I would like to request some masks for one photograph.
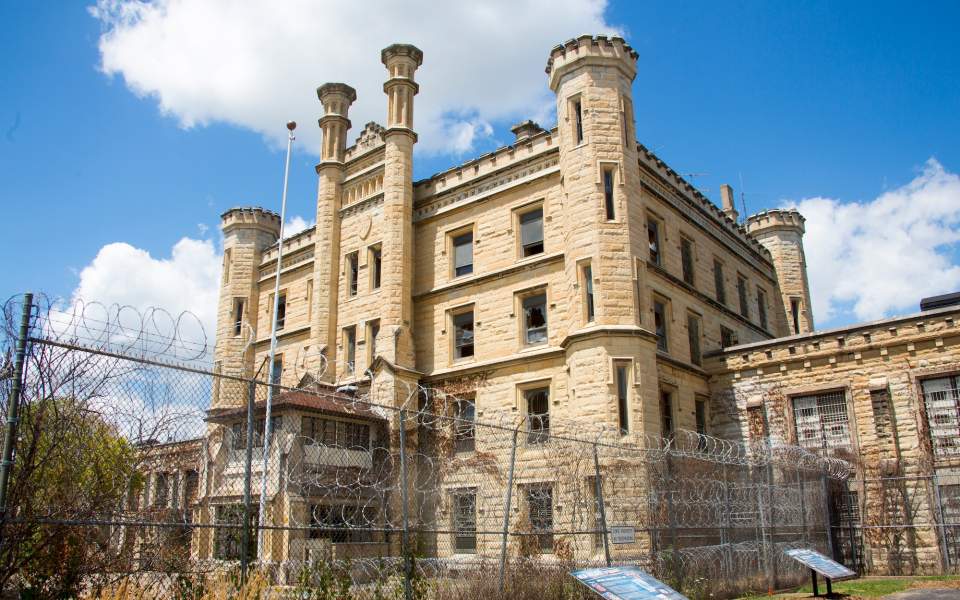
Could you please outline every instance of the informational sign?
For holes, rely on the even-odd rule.
[[[634,527],[626,526],[612,526],[610,529],[610,542],[613,544],[633,544],[636,540]]]
[[[834,581],[838,581],[857,577],[856,573],[843,565],[833,560],[822,554],[810,549],[790,549],[784,551],[786,554],[824,577]]]
[[[626,566],[624,567],[589,568],[575,571],[571,573],[576,579],[593,591],[601,598],[608,600],[688,600],[684,596],[637,567]]]

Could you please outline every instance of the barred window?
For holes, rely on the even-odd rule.
[[[368,543],[373,541],[373,530],[376,520],[376,511],[374,507],[370,506],[320,504],[311,506],[311,514],[309,535],[310,539],[327,539],[334,543]]]
[[[798,445],[810,449],[850,448],[849,424],[844,390],[839,390],[814,395],[794,397],[793,402],[794,419]]]
[[[242,555],[242,546],[243,528],[239,526],[243,524],[244,504],[216,505],[214,513],[215,526],[214,537],[214,558],[221,560],[239,560]],[[247,555],[248,559],[254,559],[257,554],[257,534],[253,530],[249,540]],[[252,506],[250,510],[250,521],[251,527],[255,527],[258,520],[258,506]]]
[[[319,417],[303,417],[301,435],[305,438],[308,445],[322,445],[328,447],[356,450],[370,450],[370,426],[365,424]]]
[[[459,399],[454,404],[454,448],[455,452],[472,452],[475,448],[475,401],[472,399]]]
[[[168,504],[169,486],[169,474],[160,472],[156,474],[156,488],[154,500],[154,506],[164,508],[166,508]]]
[[[525,391],[524,395],[527,406],[528,436],[528,443],[533,444],[539,444],[547,441],[550,433],[549,408],[549,388],[544,387]]]
[[[713,269],[714,273],[715,295],[716,300],[721,304],[726,304],[726,292],[724,284],[723,267],[723,263],[716,259],[715,258]]]
[[[960,456],[960,376],[952,376],[925,380],[921,382],[924,398],[929,435],[935,458],[946,458]]]
[[[454,542],[454,549],[456,553],[475,553],[477,548],[476,517],[476,488],[457,490],[452,495],[452,523]]]
[[[548,484],[536,484],[528,487],[526,491],[530,524],[532,531],[536,536],[537,547],[541,553],[553,553],[553,501],[552,486]]]

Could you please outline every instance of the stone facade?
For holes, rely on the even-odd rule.
[[[747,440],[752,406],[765,407],[770,432],[791,440],[783,392],[819,385],[849,391],[849,414],[870,419],[870,412],[853,404],[869,401],[869,387],[883,379],[894,394],[900,438],[921,452],[923,416],[897,385],[915,389],[914,372],[934,363],[957,366],[953,325],[938,316],[925,331],[905,335],[907,324],[881,324],[873,340],[860,345],[861,329],[842,334],[846,346],[832,349],[841,333],[815,332],[802,242],[804,219],[795,210],[769,210],[739,223],[732,188],[724,185],[722,210],[636,140],[631,86],[637,73],[637,52],[618,37],[582,36],[553,48],[546,67],[549,87],[556,94],[557,126],[548,131],[529,121],[515,126],[516,142],[420,181],[413,181],[415,73],[425,58],[418,48],[397,43],[383,50],[387,124],[367,123],[353,146],[347,147],[348,111],[357,93],[345,83],[327,83],[317,90],[323,110],[316,227],[283,240],[280,284],[284,315],[278,333],[277,381],[290,388],[308,383],[368,392],[375,402],[408,407],[418,386],[452,390],[475,401],[476,418],[530,422],[526,390],[548,389],[547,411],[556,422],[601,424],[633,443],[680,428]],[[274,280],[280,248],[278,216],[262,209],[236,208],[224,213],[225,257],[218,316],[216,368],[227,375],[267,373]],[[885,456],[890,453],[856,419],[850,449]],[[224,391],[223,385],[214,388],[213,410],[241,406],[243,390]],[[276,541],[274,557],[289,559],[289,541]],[[276,503],[271,519],[280,526],[285,509]],[[922,542],[935,550],[935,536]],[[896,340],[881,342],[896,328]]]
[[[956,538],[939,534],[936,523],[956,522],[955,507],[959,495],[960,439],[958,432],[956,375],[960,372],[960,307],[956,306],[838,329],[819,331],[728,348],[707,358],[713,402],[712,425],[715,435],[748,443],[770,438],[847,459],[856,467],[850,482],[852,506],[846,508],[857,545],[862,545],[861,556],[855,558],[868,571],[880,573],[930,573],[957,566]],[[836,533],[845,538],[845,528]]]

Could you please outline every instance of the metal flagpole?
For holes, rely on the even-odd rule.
[[[280,276],[283,254],[283,238],[290,160],[296,124],[293,120],[287,123],[288,135],[288,143],[285,166],[280,219],[280,229],[272,311],[271,338],[269,354],[269,381],[264,421],[263,460],[258,517],[258,535],[257,556],[263,558],[263,529],[265,516],[270,443],[271,439],[271,412],[274,389],[275,373],[275,356],[277,344],[277,330],[279,299]],[[253,442],[249,439],[248,444]]]

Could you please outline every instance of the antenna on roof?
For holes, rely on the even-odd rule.
[[[746,207],[745,200],[745,189],[743,181],[742,172],[738,171],[738,175],[740,187],[740,191],[741,203],[743,214],[744,220],[749,214]]]
[[[691,182],[693,182],[695,178],[700,177],[707,176],[710,174],[707,172],[691,172],[689,173],[684,173],[684,176],[691,180]]]

